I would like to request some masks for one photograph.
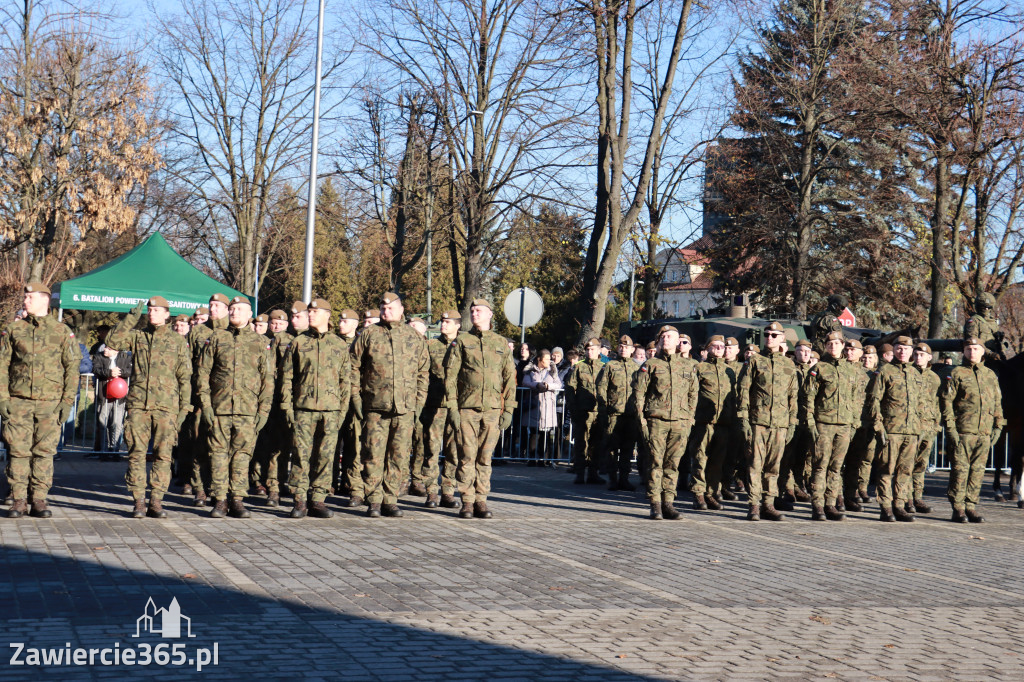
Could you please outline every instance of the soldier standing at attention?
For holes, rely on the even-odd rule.
[[[511,352],[505,339],[490,329],[493,313],[490,303],[484,299],[475,299],[470,307],[471,331],[459,334],[451,344],[444,361],[446,406],[458,443],[458,457],[457,482],[462,498],[461,518],[493,518],[485,502],[490,489],[492,454],[500,434],[511,425],[515,405],[516,375]]]
[[[347,344],[330,330],[330,305],[325,299],[312,300],[307,309],[309,328],[293,340],[283,361],[281,403],[287,424],[294,435],[294,447],[297,454],[297,466],[295,466],[294,503],[290,517],[301,518],[307,514],[316,518],[331,518],[333,514],[324,503],[330,487],[331,466],[342,416],[350,407],[352,379],[352,366]]]
[[[812,503],[812,520],[819,521],[825,520],[840,521],[845,517],[835,504],[843,492],[841,471],[854,430],[860,424],[863,405],[863,370],[843,356],[846,338],[841,330],[828,334],[825,344],[823,359],[809,371],[803,399],[803,411],[806,421],[806,426],[814,444],[811,481]]]
[[[424,468],[424,431],[421,419],[424,405],[420,404],[416,410],[417,417],[414,421],[411,458],[408,466],[409,470],[409,475],[407,479],[403,479],[400,495],[408,494],[421,497],[427,497]],[[426,345],[427,328],[426,323],[422,318],[414,317],[409,320],[408,325],[416,331]]]
[[[439,505],[448,508],[455,508],[457,503],[454,497],[457,460],[455,437],[448,417],[448,410],[445,404],[445,383],[444,360],[448,350],[457,337],[461,322],[461,316],[458,311],[453,310],[442,313],[440,319],[440,336],[429,340],[427,346],[430,363],[429,381],[425,405],[420,417],[423,431],[424,453],[422,476],[427,497],[425,504],[426,508],[435,508]],[[445,475],[440,488],[441,495],[438,499],[439,457],[443,451]]]
[[[843,498],[845,509],[855,512],[862,511],[862,503],[869,502],[868,487],[875,455],[877,449],[873,425],[870,415],[870,402],[867,398],[872,380],[877,374],[877,352],[874,346],[864,346],[857,340],[849,340],[847,344],[847,356],[850,361],[860,365],[863,373],[859,396],[862,408],[860,421],[855,429],[844,466],[843,480],[844,494]]]
[[[49,315],[50,289],[40,282],[30,282],[24,286],[23,307],[27,316],[14,322],[0,334],[0,415],[3,421],[3,433],[8,449],[7,475],[13,501],[8,513],[8,518],[20,518],[28,511],[33,517],[46,518],[53,516],[47,505],[47,495],[52,485],[53,463],[62,428],[71,414],[78,386],[78,372],[81,354],[73,333],[68,327]],[[27,506],[31,498],[31,512]]]
[[[263,336],[267,334],[269,326],[269,318],[267,314],[258,314],[253,320],[252,324],[253,330],[258,335]]]
[[[193,423],[190,430],[191,451],[193,456],[191,485],[194,495],[194,506],[201,507],[205,506],[207,498],[206,490],[210,484],[211,477],[208,445],[209,437],[206,421],[202,418],[198,387],[198,373],[200,355],[210,337],[215,330],[228,328],[228,299],[224,294],[216,293],[211,296],[209,302],[209,318],[205,323],[195,325],[189,334],[188,343],[192,356],[192,385]]]
[[[339,439],[342,451],[340,460],[336,456],[336,466],[341,468],[334,473],[335,484],[341,494],[349,495],[348,507],[357,507],[363,503],[362,465],[360,459],[360,445],[361,423],[356,417],[352,404],[344,416]],[[351,309],[343,309],[339,315],[338,328],[338,335],[347,344],[350,350],[356,338],[360,320],[356,312]],[[352,395],[359,393],[358,375],[353,371]]]
[[[570,373],[565,383],[565,403],[571,415],[574,441],[573,448],[573,469],[576,476],[574,484],[604,484],[605,480],[599,476],[598,445],[597,440],[600,436],[596,425],[598,413],[597,388],[597,376],[603,366],[600,359],[601,345],[599,339],[591,338],[585,345],[586,359],[576,364]]]
[[[912,469],[920,431],[920,397],[922,381],[920,373],[910,361],[913,349],[913,339],[900,335],[893,346],[893,362],[884,364],[870,388],[870,420],[877,438],[882,446],[879,457],[879,479],[877,487],[877,497],[880,507],[880,520],[890,522],[895,520],[911,522],[915,516],[906,512],[906,503],[913,495]]]
[[[129,464],[126,481],[134,500],[133,518],[165,518],[166,514],[161,504],[170,482],[170,464],[176,437],[189,412],[192,370],[190,349],[184,339],[168,325],[169,305],[165,297],[155,296],[148,300],[148,325],[141,331],[133,330],[147,304],[140,302],[110,333],[106,343],[120,352],[132,352],[133,378],[126,401],[127,419],[125,426],[125,439],[129,449]],[[150,480],[152,491],[148,511],[145,504],[147,448],[153,439],[153,462]]]
[[[1002,398],[996,374],[983,364],[986,348],[981,338],[969,337],[964,339],[962,364],[953,370],[944,383],[941,400],[942,418],[954,453],[948,488],[948,498],[953,508],[952,521],[962,523],[966,522],[981,523],[985,519],[976,511],[991,443],[998,441],[1004,426],[1004,419],[1001,403]]]
[[[719,503],[722,499],[730,501],[735,500],[736,496],[728,487],[734,482],[739,486],[743,486],[741,479],[745,478],[746,458],[744,449],[745,443],[735,413],[735,387],[734,385],[733,409],[719,418],[719,434],[726,437],[726,451],[721,482],[717,490],[709,490]],[[738,384],[738,378],[744,364],[740,357],[740,347],[738,341],[735,337],[727,337],[725,341],[725,357],[726,365],[732,369]],[[744,472],[741,477],[740,471]]]
[[[381,321],[364,329],[350,349],[354,368],[360,375],[363,439],[362,452],[364,498],[369,505],[367,516],[402,517],[404,512],[398,507],[399,488],[407,472],[414,420],[426,397],[428,379],[429,359],[424,341],[415,330],[403,322],[404,308],[398,295],[388,291],[381,298]]]
[[[267,338],[249,329],[247,324],[252,312],[248,297],[235,296],[229,304],[229,329],[214,331],[201,354],[198,380],[202,418],[210,435],[209,445],[212,477],[212,493],[215,503],[210,515],[220,519],[227,513],[236,518],[248,518],[250,513],[243,504],[249,487],[249,467],[258,434],[268,419],[274,390],[274,367]],[[228,495],[229,491],[231,496],[229,511]]]
[[[805,502],[811,499],[807,492],[810,488],[812,462],[815,445],[814,440],[808,430],[803,410],[807,378],[816,362],[811,342],[805,339],[797,342],[794,349],[794,360],[797,371],[798,401],[799,410],[797,427],[792,439],[787,445],[780,468],[779,487],[784,493],[776,502],[776,508],[783,511],[792,511],[794,501],[799,500]]]
[[[269,315],[269,344],[270,361],[273,369],[274,387],[270,411],[267,423],[258,436],[256,452],[261,461],[261,467],[264,478],[262,482],[267,490],[267,505],[273,507],[279,506],[281,489],[280,482],[282,478],[286,478],[290,457],[292,439],[281,408],[281,371],[283,367],[283,359],[294,336],[288,332],[289,313],[282,310],[274,310]]]
[[[633,391],[635,413],[639,421],[641,434],[647,445],[650,459],[646,476],[647,492],[650,504],[650,519],[655,520],[679,518],[679,513],[673,506],[678,483],[679,464],[684,454],[692,425],[699,387],[695,365],[679,354],[679,331],[674,327],[666,325],[659,329],[659,352],[653,357],[648,359],[635,375]]]
[[[282,473],[287,470],[288,476],[285,487],[292,494],[297,484],[299,472],[298,465],[298,454],[295,449],[293,425],[286,425],[286,430],[288,441],[287,457],[280,467]],[[301,301],[294,301],[290,309],[290,319],[292,341],[310,328],[310,320],[307,304]],[[283,364],[281,358],[282,353],[278,349],[278,373],[283,372]],[[284,350],[290,350],[290,345]]]
[[[738,379],[737,417],[749,449],[748,492],[748,520],[757,521],[762,516],[770,520],[781,520],[784,516],[775,510],[773,502],[778,495],[778,476],[784,449],[793,436],[798,418],[798,397],[797,372],[794,364],[782,353],[785,342],[784,329],[778,321],[772,321],[765,330],[766,344],[765,354],[751,354]]]
[[[937,434],[941,431],[940,424],[941,410],[939,400],[942,379],[931,369],[932,353],[930,346],[924,343],[917,343],[914,348],[913,362],[915,366],[921,374],[921,430],[912,470],[913,504],[908,501],[907,512],[916,511],[920,513],[930,513],[932,508],[923,501],[926,470]]]
[[[823,351],[829,335],[834,332],[841,332],[843,327],[837,316],[849,305],[846,297],[840,294],[833,294],[828,297],[826,310],[819,313],[813,318],[811,325],[813,348],[820,355]]]
[[[696,369],[699,386],[695,412],[696,425],[689,443],[689,455],[692,461],[690,489],[694,496],[694,510],[720,509],[721,505],[712,493],[719,491],[722,481],[731,425],[725,418],[735,412],[736,372],[725,359],[726,346],[724,336],[714,335],[709,339],[708,346],[709,357],[707,362],[700,363]],[[720,430],[719,422],[724,422]]]
[[[625,334],[620,339],[617,351],[618,358],[610,361],[600,370],[597,378],[596,391],[599,410],[598,423],[604,428],[603,437],[599,446],[600,461],[605,463],[609,476],[608,490],[636,491],[635,487],[628,481],[636,439],[636,423],[632,414],[626,409],[631,397],[633,377],[639,366],[631,360],[634,348],[633,340]]]

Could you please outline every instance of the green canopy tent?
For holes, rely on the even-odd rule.
[[[165,240],[160,233],[154,233],[138,246],[106,264],[88,273],[61,283],[58,292],[54,290],[54,298],[59,298],[59,308],[64,309],[127,312],[139,302],[160,294],[169,301],[171,314],[192,314],[196,308],[207,304],[212,293],[224,293],[229,299],[243,294],[206,275],[183,259]]]

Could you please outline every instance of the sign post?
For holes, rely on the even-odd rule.
[[[536,324],[543,317],[544,307],[542,299],[536,291],[526,287],[521,287],[510,292],[504,302],[503,308],[506,318],[511,324],[520,327],[521,331],[520,343],[525,342],[525,329]]]

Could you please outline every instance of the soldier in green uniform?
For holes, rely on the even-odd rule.
[[[598,444],[597,440],[600,435],[597,426],[598,409],[597,392],[597,376],[603,366],[600,360],[601,345],[599,339],[591,338],[585,345],[586,359],[576,364],[570,372],[565,382],[565,403],[571,417],[574,441],[573,448],[573,470],[576,475],[574,484],[604,484],[605,480],[599,476]]]
[[[461,315],[457,310],[443,312],[440,317],[440,335],[426,342],[430,361],[429,382],[425,405],[420,417],[424,436],[423,440],[424,456],[421,472],[413,472],[414,482],[422,482],[427,496],[425,507],[435,508],[439,505],[448,508],[454,508],[458,505],[454,497],[457,457],[454,433],[448,418],[448,410],[445,403],[445,383],[444,360],[448,350],[457,337],[461,323]],[[440,489],[442,497],[438,498],[439,457],[443,452],[445,465],[445,478]]]
[[[262,469],[265,477],[263,482],[267,492],[267,506],[276,507],[280,505],[281,480],[286,480],[292,451],[292,435],[285,419],[281,404],[281,383],[284,360],[294,336],[288,331],[290,311],[274,310],[269,314],[270,358],[273,366],[274,388],[267,424],[258,436],[256,453],[263,460]],[[305,312],[305,303],[301,309]]]
[[[47,495],[52,485],[53,462],[62,429],[72,411],[78,385],[78,372],[81,356],[75,337],[69,328],[49,315],[50,289],[40,282],[29,282],[24,288],[23,307],[27,315],[0,332],[0,414],[9,458],[7,476],[13,501],[8,513],[8,518],[21,518],[27,511],[34,517],[49,518],[52,514],[47,505]]]
[[[721,488],[731,424],[728,419],[735,411],[736,370],[725,360],[726,342],[722,335],[713,335],[708,342],[708,361],[698,365],[696,369],[699,387],[695,413],[695,427],[689,442],[689,455],[692,461],[690,489],[694,496],[694,510],[720,509],[721,505],[713,493]]]
[[[315,518],[331,518],[333,513],[325,504],[330,485],[331,467],[342,416],[349,408],[350,400],[355,400],[358,415],[360,411],[358,398],[351,395],[353,369],[347,344],[330,330],[330,303],[318,298],[309,303],[307,311],[309,328],[293,340],[284,358],[281,383],[281,407],[293,436],[297,462],[295,476],[293,508],[289,516],[302,519],[307,513]]]
[[[341,457],[334,460],[340,469],[334,473],[335,486],[343,494],[349,495],[347,506],[357,507],[363,504],[362,464],[360,460],[361,425],[351,404],[344,417],[339,438],[341,449]],[[356,312],[351,309],[343,309],[339,315],[338,328],[338,335],[350,348],[355,341],[360,320]],[[357,373],[353,372],[354,382],[352,388],[353,396],[359,392]]]
[[[628,481],[636,439],[636,424],[634,416],[626,409],[631,397],[633,377],[639,366],[631,359],[635,345],[629,336],[622,335],[617,349],[618,358],[610,361],[599,371],[596,386],[599,416],[598,423],[603,429],[603,435],[599,447],[600,454],[599,461],[604,462],[609,475],[609,490],[636,491],[635,486]]]
[[[381,322],[364,329],[350,349],[354,367],[360,376],[363,438],[362,451],[364,498],[369,505],[367,516],[401,517],[404,513],[398,506],[399,489],[407,472],[414,420],[426,397],[429,366],[429,358],[424,341],[415,330],[403,322],[404,306],[397,294],[386,292],[381,299]]]
[[[194,494],[194,505],[198,507],[205,506],[207,499],[206,490],[210,487],[211,479],[209,452],[209,433],[201,414],[201,407],[199,403],[198,374],[200,354],[205,347],[207,341],[215,330],[228,328],[228,299],[224,294],[216,293],[209,298],[209,319],[204,323],[195,325],[189,334],[188,343],[191,352],[192,370],[192,401],[193,411],[191,415],[192,422],[189,432],[189,440],[193,457],[191,486]]]
[[[811,483],[812,499],[812,520],[843,520],[844,514],[835,506],[842,493],[841,471],[853,433],[862,420],[864,374],[859,365],[844,357],[845,339],[842,330],[828,334],[825,344],[824,357],[809,372],[804,392],[802,412],[806,421],[806,427],[814,442]]]
[[[837,509],[858,512],[862,510],[862,503],[868,502],[870,498],[867,491],[877,448],[873,424],[870,417],[870,404],[867,398],[871,382],[876,375],[877,353],[874,346],[863,347],[859,340],[849,340],[847,344],[847,357],[850,362],[860,366],[862,375],[858,390],[858,400],[861,405],[861,417],[855,429],[844,465],[842,507],[837,500]]]
[[[763,517],[772,520],[781,520],[784,516],[774,508],[774,501],[778,494],[778,478],[781,460],[787,443],[793,438],[798,418],[798,389],[796,367],[782,352],[785,342],[784,329],[778,321],[772,321],[765,330],[766,346],[765,353],[751,355],[738,379],[737,400],[737,417],[749,448],[748,489],[748,520],[756,521]]]
[[[925,479],[925,475],[937,434],[941,431],[940,422],[941,413],[939,399],[942,379],[931,369],[932,353],[930,346],[924,343],[917,343],[914,348],[914,365],[921,374],[922,388],[920,395],[921,401],[920,413],[921,417],[921,430],[912,471],[913,498],[912,507],[908,501],[907,511],[915,510],[920,513],[930,513],[932,508],[923,501]]]
[[[460,333],[452,343],[444,361],[446,406],[449,412],[449,420],[457,436],[458,448],[457,482],[462,499],[461,518],[492,518],[492,513],[485,502],[490,489],[492,454],[500,434],[511,425],[515,406],[516,375],[511,352],[505,339],[490,329],[493,313],[490,303],[484,299],[475,299],[470,308],[471,331]]]
[[[962,523],[966,521],[981,523],[985,519],[976,511],[991,444],[998,440],[1004,426],[1004,418],[1001,403],[1002,398],[997,375],[983,364],[986,348],[982,339],[977,337],[964,338],[962,365],[953,370],[944,383],[941,396],[942,417],[954,453],[948,488],[948,498],[953,508],[952,521]]]
[[[719,434],[724,434],[727,438],[725,459],[722,478],[717,490],[710,491],[719,503],[723,500],[733,501],[737,497],[728,487],[734,483],[743,491],[742,479],[745,479],[746,459],[744,449],[745,443],[735,412],[735,391],[733,398],[734,408],[719,418]],[[740,345],[735,337],[727,337],[725,341],[725,364],[732,369],[737,381],[745,362],[740,357]]]
[[[674,327],[666,325],[660,328],[658,336],[658,352],[641,366],[635,375],[633,391],[633,410],[639,422],[641,435],[647,445],[649,460],[645,480],[650,506],[650,519],[655,520],[679,518],[679,513],[673,506],[678,484],[679,464],[684,455],[693,420],[699,387],[694,364],[679,354],[679,331]]]
[[[846,297],[840,294],[833,294],[827,298],[827,309],[817,314],[811,321],[812,344],[815,351],[822,354],[830,333],[843,331],[843,327],[837,316],[849,305]]]
[[[299,470],[298,454],[294,446],[294,434],[291,426],[287,426],[289,449],[288,461],[281,465],[283,470],[287,469],[288,475],[285,487],[288,492],[293,492],[298,482]],[[309,329],[309,314],[307,304],[301,301],[294,301],[289,311],[290,316],[289,320],[292,332],[292,340]],[[283,367],[280,363],[279,358],[279,367]],[[311,473],[307,469],[307,474]]]
[[[812,463],[815,446],[814,439],[807,428],[803,410],[805,403],[805,391],[807,379],[812,368],[817,361],[810,340],[801,340],[796,343],[794,350],[794,361],[797,373],[799,415],[797,427],[792,440],[787,444],[780,467],[779,480],[780,491],[784,491],[783,495],[775,501],[775,508],[782,511],[792,511],[794,502],[798,500],[805,502],[812,498],[806,491],[810,489]]]
[[[914,515],[906,511],[906,504],[913,496],[912,470],[920,431],[920,412],[921,374],[910,361],[913,350],[913,339],[901,335],[896,340],[893,349],[893,362],[884,364],[872,383],[868,400],[870,407],[870,421],[882,448],[879,455],[879,479],[877,487],[877,497],[880,507],[880,520],[885,521],[914,521]]]
[[[216,330],[205,343],[200,359],[198,382],[202,418],[210,436],[209,446],[211,462],[212,493],[215,503],[210,516],[221,519],[227,513],[236,518],[247,518],[251,515],[243,503],[249,487],[249,467],[258,434],[268,420],[274,389],[274,366],[267,338],[249,329],[248,324],[252,311],[248,298],[236,295],[229,304],[229,327],[225,330]]]
[[[423,468],[424,464],[424,432],[421,420],[424,405],[419,405],[416,411],[418,418],[414,420],[412,440],[411,445],[412,449],[410,461],[408,465],[409,474],[408,478],[403,480],[399,496],[407,494],[420,497],[427,497],[426,485]],[[422,318],[414,317],[408,320],[408,325],[417,332],[426,344],[427,330],[426,322]]]
[[[1003,334],[999,328],[998,322],[994,319],[993,310],[996,304],[995,298],[991,293],[983,292],[976,297],[974,304],[976,313],[966,320],[963,331],[964,338],[979,338],[986,349],[986,359],[995,359],[1003,357]]]

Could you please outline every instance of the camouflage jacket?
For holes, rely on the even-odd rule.
[[[634,401],[633,409],[638,416],[674,421],[683,420],[692,424],[699,390],[696,363],[677,354],[670,355],[658,355],[647,360],[634,375],[633,397]]]
[[[500,410],[510,413],[515,407],[516,374],[511,353],[504,338],[490,330],[481,331],[474,329],[459,334],[451,344],[444,361],[446,406],[451,409]]]
[[[143,330],[133,330],[140,316],[129,312],[107,336],[107,345],[120,351],[131,351],[133,361],[133,375],[126,401],[127,409],[159,410],[176,413],[188,410],[191,397],[193,369],[190,350],[184,338],[175,332],[169,323],[156,327],[149,325]]]
[[[272,406],[275,409],[280,409],[282,404],[282,394],[281,396],[284,365],[285,358],[295,337],[294,335],[287,331],[282,331],[274,334],[270,343],[270,351],[272,360],[274,363],[274,369],[275,385]]]
[[[701,363],[696,368],[699,387],[695,413],[695,419],[697,423],[712,424],[731,421],[735,408],[736,370],[722,358],[711,357],[707,362]]]
[[[972,365],[965,363],[955,368],[944,382],[941,396],[942,418],[947,430],[955,429],[962,434],[988,435],[996,428],[1002,428],[1005,424],[1001,401],[1001,392],[996,374],[982,363]]]
[[[565,382],[565,397],[566,405],[572,413],[581,413],[594,412],[598,410],[597,386],[598,373],[604,368],[599,359],[594,361],[586,359],[577,363],[570,372]]]
[[[610,361],[599,370],[596,386],[596,393],[599,411],[605,414],[615,415],[624,413],[631,396],[633,377],[640,367],[629,358]]]
[[[875,431],[884,429],[885,433],[916,435],[921,431],[920,411],[921,375],[912,363],[901,363],[894,361],[883,366],[874,380],[870,392],[870,422]]]
[[[414,413],[421,409],[426,399],[429,368],[429,357],[423,338],[411,327],[403,323],[390,323],[382,321],[363,330],[351,347],[351,354],[355,369],[360,375],[362,406],[364,410],[396,414]]]
[[[861,386],[862,393],[860,395],[862,407],[861,412],[861,426],[873,430],[873,424],[871,414],[871,402],[869,398],[873,383],[878,374],[878,370],[868,370],[861,365],[860,367],[863,374],[863,378]]]
[[[799,414],[797,372],[795,364],[783,354],[776,353],[769,355],[752,355],[738,377],[737,402],[737,418],[741,420],[746,419],[752,424],[777,428],[786,428],[797,425]]]
[[[863,371],[860,367],[841,357],[837,359],[826,354],[809,372],[804,388],[802,413],[808,426],[818,423],[841,425],[860,426],[863,406],[863,388],[866,383]]]
[[[938,432],[941,414],[940,403],[940,396],[942,380],[930,367],[918,368],[921,374],[922,382],[920,397],[921,403],[920,410],[922,430],[922,435],[930,439]]]
[[[0,333],[0,401],[7,401],[11,397],[48,401],[59,401],[66,405],[73,405],[78,387],[78,371],[82,356],[73,331],[50,315],[36,317],[31,315],[22,320],[17,320]]]
[[[430,361],[430,367],[428,387],[426,401],[426,405],[432,407],[443,407],[445,403],[445,380],[444,361],[449,348],[451,347],[452,341],[446,339],[443,335],[427,341],[427,348]]]
[[[274,388],[274,364],[267,338],[248,329],[229,326],[227,330],[217,330],[209,338],[201,355],[198,379],[201,406],[204,411],[212,409],[215,415],[265,416],[269,414]]]
[[[284,357],[282,373],[282,399],[281,406],[282,410],[329,411],[347,411],[353,398],[352,391],[354,372],[348,347],[345,341],[332,332],[321,333],[311,328],[298,335],[291,343]]]
[[[965,322],[963,330],[963,334],[964,338],[973,337],[979,338],[984,345],[991,350],[997,349],[998,345],[995,341],[995,335],[999,330],[998,324],[985,316],[976,313]]]
[[[812,319],[811,324],[812,341],[813,347],[824,359],[824,346],[829,334],[834,331],[843,331],[843,326],[834,313],[829,310],[826,310],[819,313]]]
[[[200,357],[207,341],[215,330],[228,328],[229,322],[228,316],[215,320],[211,318],[202,324],[193,327],[186,338],[191,353],[192,371],[192,405],[196,408],[200,408],[198,384],[198,371],[200,363]]]
[[[797,383],[798,395],[797,399],[798,409],[798,424],[807,424],[805,410],[806,385],[812,369],[810,364],[801,364],[794,360],[794,365],[797,370]]]

